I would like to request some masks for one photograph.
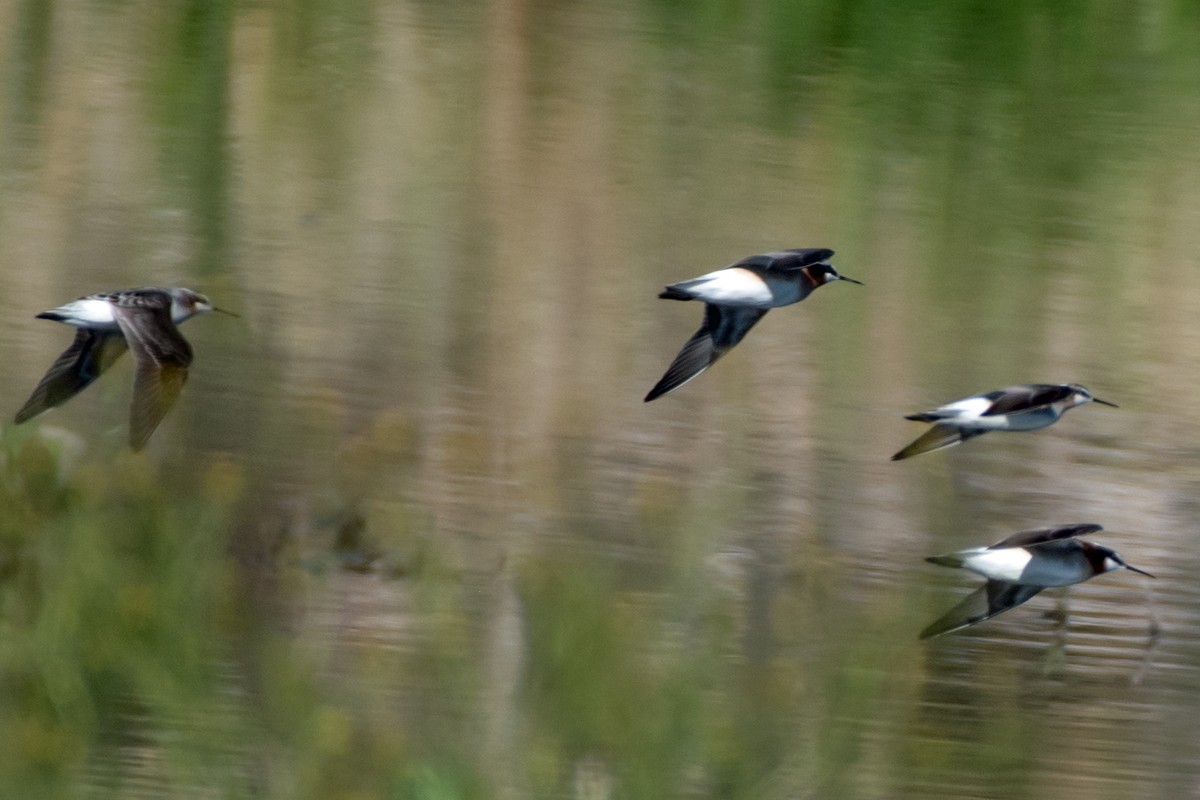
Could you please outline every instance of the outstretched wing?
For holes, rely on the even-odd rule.
[[[1002,540],[991,545],[986,549],[998,549],[1036,545],[1057,540],[1072,538],[1093,533],[1103,529],[1101,525],[1097,524],[1084,523],[1035,529],[1017,532]]]
[[[113,307],[116,319],[137,362],[130,422],[130,445],[136,451],[142,448],[177,399],[187,378],[187,369],[193,358],[192,348],[179,332],[170,317],[170,298],[165,296],[160,302],[142,302],[137,305],[120,305]]]
[[[967,596],[948,612],[925,628],[920,634],[919,639],[925,639],[955,631],[983,621],[1026,602],[1040,592],[1044,587],[991,580]]]
[[[1002,391],[1001,395],[984,413],[987,417],[1005,414],[1013,414],[1042,408],[1052,403],[1061,401],[1070,397],[1074,391],[1071,387],[1041,384],[1008,387]]]
[[[29,398],[16,415],[15,422],[20,424],[51,408],[62,404],[91,384],[126,351],[127,345],[121,333],[98,331],[86,328],[79,328],[72,343],[54,362],[38,384]]]
[[[752,327],[768,312],[765,308],[720,306],[706,303],[705,322],[688,341],[673,361],[664,375],[645,397],[644,401],[649,402],[680,387],[699,375],[741,340]]]
[[[890,459],[894,461],[906,459],[914,456],[947,448],[958,444],[968,439],[986,432],[981,430],[965,429],[952,425],[941,423],[933,425],[930,429],[900,451],[894,454]]]
[[[756,255],[744,259],[731,266],[738,267],[753,267],[780,272],[792,271],[808,266],[826,261],[834,255],[834,251],[826,248],[796,248]]]

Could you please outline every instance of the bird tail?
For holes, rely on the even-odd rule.
[[[687,301],[695,299],[693,296],[673,286],[668,286],[657,296],[661,299],[666,299],[683,301]]]

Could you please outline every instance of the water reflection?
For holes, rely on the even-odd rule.
[[[32,314],[64,297],[152,283],[193,285],[244,319],[187,332],[202,360],[144,458],[126,454],[120,428],[129,388],[111,379],[31,427],[5,428],[0,473],[1,782],[14,795],[305,797],[481,796],[1009,797],[1182,796],[1194,788],[1199,598],[1193,588],[1200,402],[1186,388],[1198,339],[1196,19],[1154,0],[1113,8],[763,2],[740,7],[618,0],[545,8],[524,3],[236,6],[231,3],[54,6],[14,0],[0,9],[6,84],[0,127],[1,405],[14,411],[56,349]],[[773,314],[710,375],[647,407],[641,401],[686,322],[653,297],[662,286],[771,248],[827,245],[864,287]],[[1120,579],[1071,588],[1066,620],[1049,619],[1050,593],[980,628],[920,645],[915,634],[968,585],[920,560],[1012,531],[1076,518],[1104,523],[1107,543],[1160,578],[1148,589]],[[1016,381],[1081,382],[1122,408],[896,465],[886,458],[914,434],[902,412]]]

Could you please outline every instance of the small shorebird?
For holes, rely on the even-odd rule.
[[[995,544],[927,558],[929,562],[948,567],[966,568],[988,578],[986,583],[921,632],[920,638],[924,639],[958,630],[988,619],[1025,602],[1046,588],[1076,584],[1108,571],[1125,569],[1153,578],[1151,574],[1128,564],[1112,549],[1076,538],[1103,529],[1099,524],[1074,524],[1018,532]]]
[[[212,311],[236,315],[213,306],[206,296],[185,288],[147,287],[86,296],[36,316],[74,326],[78,329],[73,342],[51,366],[15,418],[17,425],[65,402],[91,384],[128,348],[137,362],[130,420],[130,444],[135,451],[142,448],[180,394],[193,356],[192,348],[175,327],[195,315]]]
[[[1093,402],[1117,408],[1116,404],[1094,397],[1089,390],[1078,384],[1057,385],[1026,384],[1013,386],[961,399],[929,411],[905,416],[910,420],[933,423],[933,427],[906,447],[892,456],[892,460],[900,460],[946,448],[987,432],[996,430],[1027,431],[1046,427],[1057,421],[1068,409]]]
[[[643,399],[648,402],[677,389],[700,374],[738,343],[769,309],[798,303],[820,286],[839,280],[862,285],[859,281],[840,275],[828,261],[835,251],[821,248],[793,249],[750,256],[726,268],[665,287],[659,298],[683,301],[700,300],[706,303],[704,322],[699,330],[687,341],[662,378]]]

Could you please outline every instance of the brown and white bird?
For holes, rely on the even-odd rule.
[[[130,419],[130,445],[135,451],[143,448],[181,392],[194,351],[176,326],[196,315],[212,311],[238,316],[214,306],[206,296],[182,287],[147,287],[85,296],[36,316],[77,327],[74,341],[51,366],[15,418],[17,425],[65,402],[91,384],[128,349],[134,354],[136,369]]]

